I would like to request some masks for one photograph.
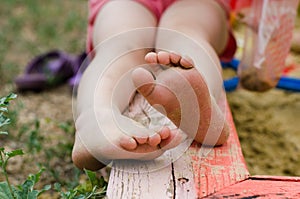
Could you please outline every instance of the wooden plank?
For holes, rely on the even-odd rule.
[[[188,199],[193,198],[197,195],[195,183],[194,178],[195,180],[195,175],[194,173],[192,159],[187,150],[185,154],[172,164],[173,180],[174,190],[174,198],[183,199]]]
[[[236,130],[234,124],[231,113],[227,105],[227,119],[230,125],[230,135],[227,143],[220,147],[215,147],[212,151],[210,147],[206,149],[211,151],[206,155],[200,155],[199,153],[205,154],[205,151],[200,152],[200,148],[195,142],[192,146],[189,151],[190,154],[193,160],[193,168],[195,175],[195,184],[197,192],[197,197],[203,197],[211,194],[226,187],[249,178],[249,173],[247,169],[245,161],[242,153],[241,148]]]
[[[300,198],[300,178],[294,177],[290,177],[254,176],[244,181],[231,186],[224,189],[214,194],[205,198],[212,198],[216,199],[220,198],[270,198],[274,199],[279,198]]]
[[[144,161],[122,160],[114,161],[111,171],[108,188],[107,197],[113,199],[124,198],[151,199],[156,198],[165,199],[172,199],[177,198],[182,199],[195,198],[196,194],[194,183],[194,176],[192,168],[192,162],[189,156],[182,152],[187,148],[188,140],[176,149],[167,151],[163,156],[152,161]]]
[[[170,163],[168,166],[157,169],[160,167],[158,162],[164,160],[157,160],[153,161],[115,161],[111,171],[107,193],[107,197],[113,199],[137,199],[144,198],[142,199],[163,198],[172,198],[174,188],[172,181],[172,169]]]
[[[163,199],[168,198],[172,198],[185,199],[203,197],[216,192],[226,187],[246,179],[250,176],[245,164],[237,134],[235,129],[230,110],[227,104],[227,118],[230,124],[231,132],[227,143],[221,147],[211,148],[205,148],[194,142],[183,155],[178,158],[176,155],[178,149],[169,151],[162,157],[152,161],[143,162],[139,161],[116,161],[112,167],[107,194],[108,198],[117,199],[136,198],[140,199],[157,198]],[[184,150],[184,145],[182,145]]]

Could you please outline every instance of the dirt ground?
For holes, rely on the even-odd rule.
[[[299,122],[300,104],[300,95],[279,90],[273,90],[266,93],[254,93],[243,90],[238,90],[227,95],[229,103],[231,108],[243,151],[250,173],[254,175],[281,175],[300,176],[300,148],[299,144],[300,138],[300,126]]]

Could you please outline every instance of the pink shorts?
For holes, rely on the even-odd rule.
[[[94,23],[96,19],[97,15],[106,2],[107,3],[112,0],[89,0],[89,16],[88,20],[87,41],[87,51],[88,53],[92,52],[93,48],[94,48],[92,40],[92,35]],[[159,20],[166,8],[176,1],[177,0],[133,0],[140,3],[150,10],[157,18]],[[232,59],[236,50],[236,43],[235,38],[234,38],[230,28],[229,29],[229,38],[228,42],[227,47],[219,58],[223,61],[228,61]],[[233,0],[214,0],[217,1],[226,12],[228,17],[229,17],[230,6],[232,1],[235,1]]]

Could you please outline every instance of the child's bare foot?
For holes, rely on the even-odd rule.
[[[149,160],[154,159],[162,155],[167,150],[177,146],[183,141],[182,133],[177,129],[171,130],[167,127],[162,127],[157,133],[153,133],[150,135],[145,135],[146,130],[142,133],[136,132],[134,136],[110,125],[106,126],[101,126],[105,129],[110,129],[109,134],[104,134],[103,138],[101,134],[93,133],[80,136],[81,132],[89,133],[89,126],[84,124],[88,122],[84,119],[89,118],[90,121],[92,117],[88,117],[81,115],[76,121],[77,131],[72,156],[74,163],[78,168],[84,168],[92,170],[97,170],[105,166],[105,164],[109,164],[110,160],[115,159],[130,159]],[[124,118],[128,119],[127,124],[131,123],[128,118],[124,117]],[[94,131],[93,125],[90,124]]]
[[[210,94],[205,81],[201,75],[194,66],[193,62],[187,58],[182,58],[179,54],[164,52],[156,53],[150,52],[145,56],[145,60],[149,63],[176,66],[180,67],[171,67],[161,72],[154,78],[150,72],[142,68],[135,69],[132,74],[133,81],[138,90],[147,100],[152,105],[158,104],[164,107],[167,117],[177,126],[190,135],[193,136],[196,141],[208,145],[221,145],[226,141],[229,133],[228,125],[224,119],[224,116]],[[215,130],[220,132],[209,131],[211,124]],[[209,132],[208,139],[206,138],[207,132]],[[196,97],[192,99],[194,94]],[[198,106],[199,111],[196,110]],[[191,135],[195,131],[194,135]],[[182,110],[186,108],[187,110]]]

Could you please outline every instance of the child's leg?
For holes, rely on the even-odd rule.
[[[76,134],[72,157],[75,164],[80,168],[86,168],[95,170],[104,166],[100,161],[112,159],[147,159],[154,158],[162,154],[164,151],[159,149],[158,144],[167,144],[175,137],[169,129],[164,128],[157,134],[134,139],[132,136],[124,134],[116,125],[112,113],[112,104],[113,100],[117,103],[120,115],[115,116],[125,120],[121,113],[128,104],[128,100],[133,93],[129,89],[136,90],[133,86],[130,89],[130,80],[125,83],[124,89],[128,91],[124,95],[124,99],[112,99],[114,94],[113,91],[119,80],[134,67],[145,63],[144,58],[148,50],[142,47],[148,46],[154,47],[155,32],[152,33],[142,34],[137,30],[129,39],[125,32],[138,28],[151,27],[155,27],[157,22],[154,16],[151,12],[140,4],[133,1],[127,1],[122,0],[108,2],[101,10],[97,17],[94,28],[93,43],[96,46],[103,41],[105,48],[96,48],[96,53],[95,57],[85,72],[82,78],[79,86],[77,99]],[[118,37],[111,39],[108,38],[123,32],[127,39],[122,38],[122,34]],[[103,71],[105,72],[104,77],[100,71],[109,64],[109,68]],[[108,63],[109,58],[116,59],[113,63]],[[121,56],[119,52],[128,52]],[[150,152],[150,157],[146,153]],[[141,50],[132,50],[137,48]],[[101,78],[101,82],[97,81]]]
[[[136,69],[133,73],[133,80],[140,93],[145,96],[150,104],[160,104],[164,107],[168,117],[186,133],[191,134],[196,130],[194,136],[196,141],[209,145],[222,144],[226,141],[229,132],[228,127],[223,114],[219,106],[220,98],[224,97],[223,84],[220,74],[221,70],[217,53],[221,53],[227,42],[228,33],[226,17],[225,13],[222,9],[216,2],[209,0],[186,0],[184,1],[178,1],[166,10],[160,22],[160,27],[178,31],[179,34],[169,31],[164,30],[158,31],[156,45],[156,49],[166,51],[157,54],[153,53],[149,53],[145,58],[150,63],[170,64],[174,66],[181,66],[168,69],[159,74],[155,81],[150,74],[144,69]],[[181,85],[186,79],[189,83],[196,95],[196,100],[193,101],[189,98],[193,95],[188,93],[189,87]],[[199,106],[200,118],[196,116],[197,113],[193,109],[193,105],[195,110]],[[189,57],[187,59],[182,59],[181,55]],[[183,92],[181,99],[176,98]],[[191,107],[184,105],[194,103]],[[196,67],[190,69],[189,64]],[[182,110],[185,107],[191,110]],[[176,52],[175,54],[167,52]],[[172,90],[167,89],[172,88]]]

